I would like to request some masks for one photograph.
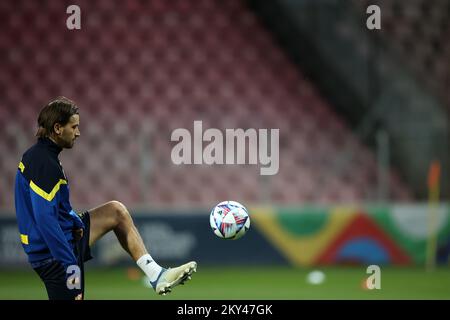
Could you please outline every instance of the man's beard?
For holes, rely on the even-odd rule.
[[[73,148],[75,141],[76,140],[73,140],[69,141],[64,141],[63,149],[64,148],[69,149]]]

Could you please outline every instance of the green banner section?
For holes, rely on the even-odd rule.
[[[437,259],[445,260],[445,254],[448,254],[450,239],[450,208],[447,206],[440,206],[436,208],[431,208],[426,205],[413,205],[409,206],[405,205],[401,206],[400,205],[387,208],[372,208],[367,210],[385,232],[389,234],[409,255],[416,264],[424,264],[426,256],[427,244],[430,234],[435,233],[437,238],[437,251],[436,253]]]

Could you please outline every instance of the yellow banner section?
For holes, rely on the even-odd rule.
[[[271,208],[252,208],[251,212],[255,212],[252,216],[252,220],[260,231],[266,235],[267,239],[275,247],[295,266],[309,266],[313,264],[323,251],[340,233],[348,225],[358,212],[356,207],[334,207],[331,211],[327,221],[322,229],[313,235],[297,236],[286,231],[279,223],[276,214],[275,209]]]

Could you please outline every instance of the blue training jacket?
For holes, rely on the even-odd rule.
[[[24,249],[32,266],[44,260],[52,258],[60,262],[66,268],[70,265],[76,265],[77,261],[73,249],[73,229],[84,228],[83,222],[72,209],[69,199],[69,185],[58,157],[62,149],[48,138],[39,138],[37,142],[24,153],[17,172],[15,182],[15,206],[21,242]]]

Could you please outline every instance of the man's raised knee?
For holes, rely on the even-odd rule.
[[[119,201],[118,201],[115,200],[110,202],[110,207],[111,205],[112,209],[116,214],[117,220],[120,221],[126,220],[130,219],[130,215],[126,207]]]

